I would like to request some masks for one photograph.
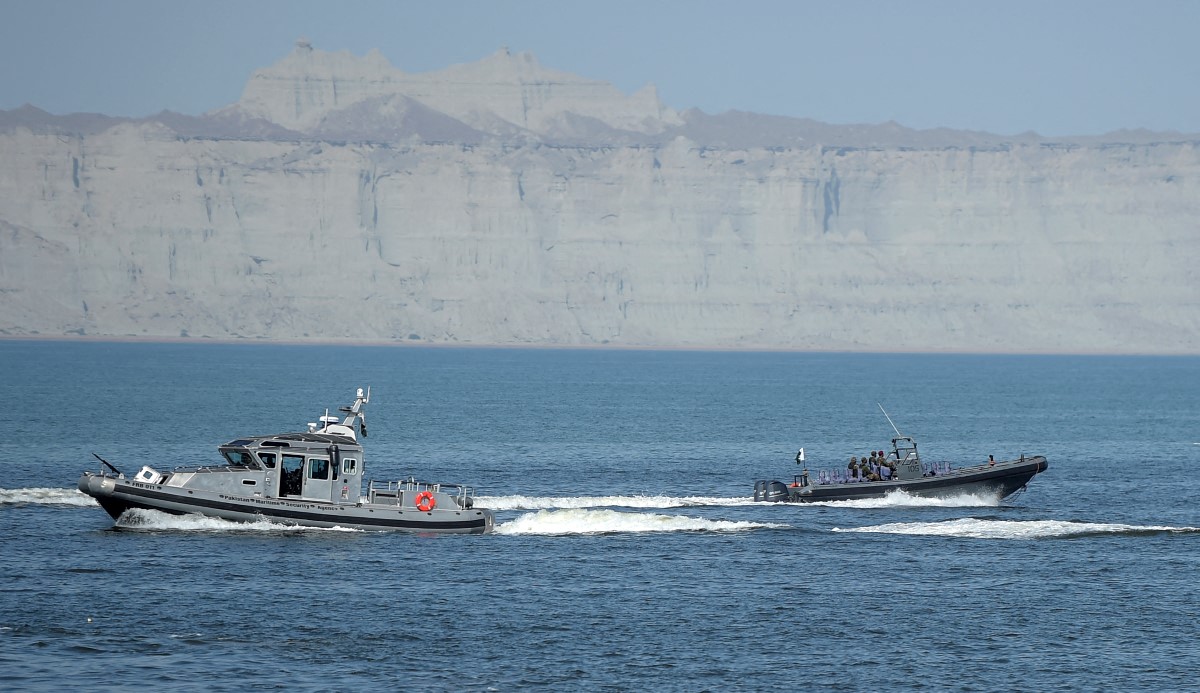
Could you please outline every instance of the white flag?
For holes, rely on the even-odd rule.
[[[804,453],[804,449],[800,447],[800,449],[797,456],[797,461],[803,462],[805,459]]]

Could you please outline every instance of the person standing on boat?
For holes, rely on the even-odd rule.
[[[857,477],[859,474],[859,465],[857,456],[852,456],[850,461],[847,467],[849,476],[853,477]]]
[[[989,458],[988,462],[989,466],[994,466],[995,464],[994,455],[990,454],[989,453]]]

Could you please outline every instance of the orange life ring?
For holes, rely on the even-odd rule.
[[[436,501],[434,495],[429,491],[422,491],[415,496],[415,505],[418,510],[425,512],[432,510],[436,507]]]

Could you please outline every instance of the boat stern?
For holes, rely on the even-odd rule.
[[[756,501],[775,502],[783,502],[791,500],[795,488],[789,488],[784,482],[776,480],[760,480],[755,483],[753,499]]]

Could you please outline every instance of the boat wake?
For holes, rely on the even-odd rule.
[[[686,531],[701,532],[730,532],[769,528],[785,528],[789,525],[757,522],[717,520],[665,514],[620,512],[612,510],[574,509],[544,510],[523,515],[513,520],[497,525],[494,530],[496,534],[517,535],[582,535],[624,533],[674,532]]]
[[[717,497],[695,496],[676,497],[670,496],[583,496],[573,497],[565,496],[535,497],[519,495],[507,496],[479,496],[475,498],[476,506],[498,511],[511,510],[584,509],[613,507],[657,509],[710,506],[747,506],[756,504],[751,497]]]
[[[95,507],[99,504],[92,498],[73,488],[34,488],[5,489],[0,487],[0,506],[40,505],[86,507]]]
[[[1070,538],[1090,536],[1135,535],[1169,533],[1200,533],[1199,527],[1148,526],[1051,520],[1029,521],[1015,521],[963,518],[941,522],[894,523],[855,528],[833,528],[834,532],[874,533],[955,537],[989,539],[1039,539]]]
[[[274,523],[264,519],[250,523],[243,523],[198,515],[176,515],[153,510],[131,509],[124,512],[116,523],[116,527],[125,530],[158,531],[168,530],[174,531],[225,532],[360,532],[361,530],[340,527],[328,528],[321,528]]]
[[[918,507],[996,507],[1000,505],[1000,499],[993,495],[964,494],[940,498],[911,495],[903,490],[896,490],[880,498],[833,501],[823,501],[806,503],[806,505],[846,508],[861,508],[865,509],[876,508]]]

